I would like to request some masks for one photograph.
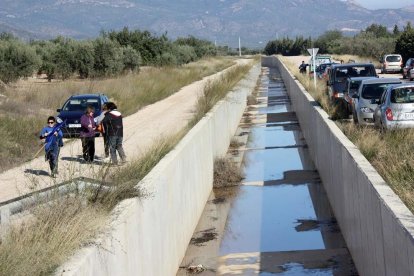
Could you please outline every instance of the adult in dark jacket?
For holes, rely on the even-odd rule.
[[[108,142],[110,148],[110,152],[111,160],[112,164],[117,165],[118,163],[116,151],[119,155],[122,163],[126,162],[126,156],[122,145],[123,141],[123,125],[122,114],[117,110],[117,106],[112,102],[108,102],[106,105],[108,112],[107,111],[104,118],[102,121],[107,136]]]
[[[62,141],[63,134],[59,126],[56,126],[56,120],[54,116],[49,116],[47,122],[47,126],[42,129],[40,133],[40,139],[45,139],[45,158],[49,163],[50,168],[51,172],[51,177],[55,177],[57,173],[60,148],[63,146],[63,139]]]
[[[85,114],[82,115],[80,120],[81,126],[80,137],[82,142],[83,156],[84,160],[87,162],[92,162],[94,161],[95,149],[95,132],[96,126],[93,115],[94,113],[94,107],[89,105],[86,109]]]

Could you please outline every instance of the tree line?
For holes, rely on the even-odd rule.
[[[414,30],[409,21],[406,26],[401,31],[396,24],[391,32],[384,26],[376,24],[372,24],[352,37],[346,36],[339,30],[331,30],[326,32],[315,39],[309,38],[297,37],[294,39],[287,38],[269,41],[265,47],[264,53],[268,55],[277,54],[285,55],[289,56],[294,55],[307,54],[307,49],[312,47],[319,48],[319,53],[324,54],[349,54],[375,58],[380,59],[384,54],[397,53],[402,55],[404,60],[414,56]]]
[[[24,42],[7,33],[0,34],[0,80],[7,84],[17,80],[21,77],[28,77],[34,74],[46,74],[48,80],[56,78],[64,80],[76,74],[81,78],[96,78],[114,76],[127,72],[137,71],[141,65],[150,66],[182,65],[199,59],[206,56],[217,56],[217,49],[211,42],[193,37],[179,38],[174,41],[169,40],[165,34],[157,36],[147,31],[124,29],[120,31],[101,32],[97,39],[80,41],[68,38],[60,37],[50,40],[44,40]]]

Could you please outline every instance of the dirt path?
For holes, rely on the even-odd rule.
[[[129,161],[136,158],[152,145],[160,138],[174,134],[186,126],[187,123],[193,114],[194,107],[198,97],[203,91],[204,85],[210,80],[216,79],[226,70],[207,77],[201,80],[184,87],[179,91],[171,96],[154,104],[147,106],[136,113],[124,118],[124,148]],[[22,165],[0,174],[0,202],[8,200],[33,190],[44,188],[74,177],[80,176],[91,177],[98,174],[101,167],[101,162],[104,151],[102,138],[96,138],[96,150],[97,162],[93,164],[85,164],[81,163],[81,144],[79,140],[67,144],[61,149],[59,164],[59,174],[56,179],[52,179],[48,174],[48,163],[44,161],[43,152],[35,159]],[[238,64],[247,64],[250,60],[242,59],[237,61]],[[122,112],[122,105],[119,110]]]

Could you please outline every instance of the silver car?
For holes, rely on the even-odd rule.
[[[384,129],[399,128],[414,128],[414,83],[407,83],[389,87],[378,102],[378,106],[375,110],[374,115],[374,121],[375,125],[379,127]]]
[[[377,106],[377,102],[389,86],[395,84],[402,84],[401,80],[397,78],[375,78],[371,79],[362,80],[357,93],[352,95],[353,101],[353,108],[352,112],[354,121],[355,123],[363,125],[373,125],[373,117],[374,111]]]

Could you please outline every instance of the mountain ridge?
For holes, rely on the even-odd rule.
[[[0,32],[4,25],[43,37],[52,37],[60,35],[83,39],[97,36],[101,30],[118,30],[126,26],[132,29],[137,28],[159,34],[166,33],[172,38],[191,35],[217,42],[220,45],[236,46],[239,35],[245,45],[251,47],[259,47],[268,40],[286,36],[293,37],[299,35],[315,37],[327,30],[338,29],[348,33],[356,32],[374,23],[386,25],[390,30],[395,25],[404,26],[408,20],[414,23],[414,8],[371,10],[364,8],[352,0],[343,1],[337,0],[257,0],[253,2],[246,0],[177,0],[173,1],[159,0],[2,0],[6,2],[0,11]]]

